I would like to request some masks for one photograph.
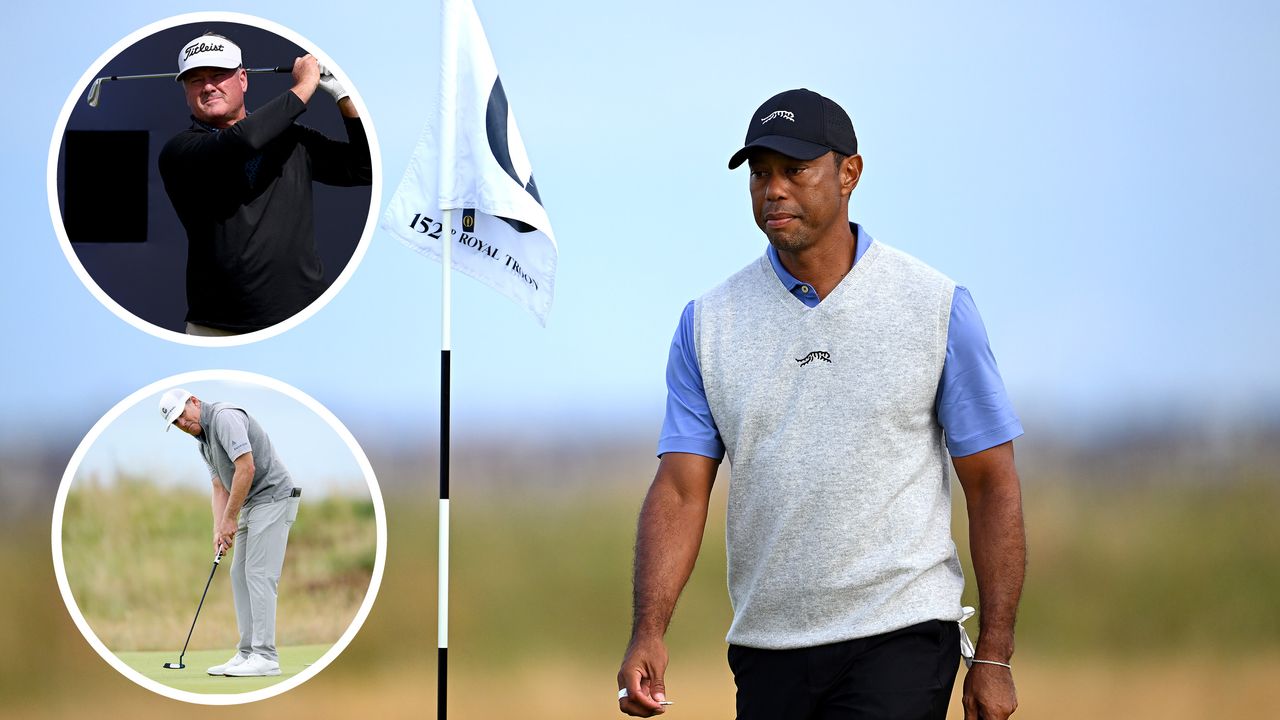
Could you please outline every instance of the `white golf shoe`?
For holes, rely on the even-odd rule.
[[[230,677],[275,676],[281,674],[279,663],[268,659],[256,653],[251,653],[243,662],[226,669],[223,674]]]
[[[207,673],[214,676],[223,675],[228,669],[239,665],[246,661],[246,657],[238,653],[226,662],[222,664],[213,666],[207,669]]]

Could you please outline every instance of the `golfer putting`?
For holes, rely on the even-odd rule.
[[[225,336],[262,330],[292,317],[316,300],[328,287],[315,239],[312,182],[346,187],[372,184],[370,148],[356,107],[342,84],[308,53],[292,64],[293,86],[249,113],[245,102],[250,83],[239,45],[222,35],[206,34],[192,40],[179,51],[177,82],[182,86],[191,114],[191,126],[168,141],[160,153],[159,168],[166,192],[188,236],[186,277],[187,311],[185,332],[190,335]],[[343,120],[348,142],[337,141],[294,121],[312,106],[318,90],[332,97]]]
[[[211,475],[212,495],[212,546],[216,554],[224,551],[232,554],[230,573],[239,638],[237,652],[227,662],[207,668],[208,674],[238,677],[275,676],[281,673],[276,643],[276,618],[277,594],[289,533],[298,511],[301,489],[296,487],[263,428],[243,409],[227,403],[204,402],[184,389],[172,388],[161,396],[159,406],[167,430],[174,425],[194,438]]]

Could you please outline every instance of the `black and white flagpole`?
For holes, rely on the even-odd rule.
[[[449,492],[451,347],[451,223],[453,211],[445,208],[442,214],[442,258],[443,262],[442,291],[443,306],[442,323],[440,431],[438,590],[438,719],[444,720],[447,716],[448,598],[449,564]]]
[[[438,634],[437,719],[447,719],[449,547],[450,528],[449,523],[450,390],[451,382],[451,311],[452,229],[453,210],[448,203],[442,203],[441,253],[442,267],[442,310],[439,505],[438,576]],[[454,3],[442,2],[442,58],[441,69],[442,98],[457,98],[457,72],[458,36],[452,29],[457,27]],[[442,102],[440,109],[440,144],[439,187],[453,185],[444,181],[455,176],[456,114]]]
[[[439,459],[437,719],[447,718],[450,537],[451,280],[455,254],[461,270],[528,309],[544,324],[552,301],[557,253],[554,236],[533,180],[526,153],[505,96],[488,42],[471,0],[440,0],[442,12],[439,104],[427,122],[404,176],[384,215],[382,227],[410,247],[442,263]],[[466,241],[468,249],[454,250],[458,241]],[[498,245],[507,252],[500,258]]]

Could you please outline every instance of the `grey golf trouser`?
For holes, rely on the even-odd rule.
[[[282,570],[289,531],[298,513],[299,497],[291,497],[271,502],[261,503],[242,509],[233,548],[231,579],[240,640],[238,651],[241,656],[256,653],[270,660],[279,661],[275,642],[277,587]]]

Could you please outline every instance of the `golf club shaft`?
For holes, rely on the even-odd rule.
[[[178,73],[157,73],[153,74],[121,75],[102,76],[95,79],[90,85],[86,100],[91,107],[97,107],[100,100],[102,83],[107,81],[145,79],[175,79]],[[278,67],[246,68],[245,72],[253,74],[272,73],[292,73],[292,66],[276,66]]]
[[[177,77],[178,73],[174,72],[166,73],[109,76],[102,76],[96,80],[123,80],[146,79],[173,79]],[[277,67],[249,68],[245,68],[245,72],[250,73],[292,73],[292,66],[279,66]]]
[[[221,559],[221,551],[215,557],[208,580],[207,581],[185,642],[179,658],[179,665],[181,665],[195,625],[202,607],[212,580]]]

